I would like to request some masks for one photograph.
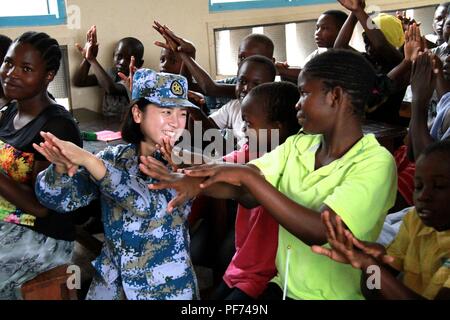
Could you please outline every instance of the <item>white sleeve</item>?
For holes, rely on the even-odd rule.
[[[220,129],[232,128],[232,113],[233,109],[232,107],[236,100],[231,100],[223,106],[221,108],[210,115],[209,118],[213,120]]]

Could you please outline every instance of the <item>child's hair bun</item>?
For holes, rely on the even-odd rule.
[[[380,74],[375,77],[375,82],[373,88],[371,89],[366,107],[366,112],[373,112],[382,104],[387,100],[389,96],[393,91],[393,83],[391,79],[387,76],[383,74]]]

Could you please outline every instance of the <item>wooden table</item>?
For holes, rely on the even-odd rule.
[[[109,118],[105,117],[101,114],[87,109],[82,108],[73,110],[73,115],[78,123],[80,131],[87,131],[94,132],[106,130],[116,131],[120,130],[121,123],[119,118]],[[125,143],[123,140],[119,139],[120,140],[107,141],[109,142],[101,141],[83,141],[83,148],[87,150],[92,153],[97,153],[105,148],[110,145],[115,145]]]

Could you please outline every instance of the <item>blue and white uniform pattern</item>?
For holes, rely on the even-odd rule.
[[[86,205],[96,197],[100,197],[102,206],[102,218],[104,226],[105,240],[101,253],[93,263],[98,273],[89,290],[87,299],[198,299],[199,295],[196,277],[189,253],[189,237],[187,219],[191,206],[190,202],[168,214],[166,210],[168,202],[176,195],[173,189],[149,190],[147,185],[157,181],[141,173],[138,167],[139,163],[137,149],[134,144],[109,147],[97,155],[104,163],[107,170],[103,179],[95,181],[83,167],[72,178],[65,174],[59,175],[54,169],[53,165],[39,174],[36,185],[36,195],[42,204],[58,212],[72,211]],[[155,158],[162,160],[160,153],[155,153]]]

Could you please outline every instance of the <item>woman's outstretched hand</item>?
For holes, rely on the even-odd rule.
[[[240,186],[243,184],[243,180],[250,174],[256,173],[255,170],[247,166],[239,164],[227,163],[221,164],[210,164],[202,165],[194,167],[187,168],[183,171],[189,176],[199,178],[208,178],[200,184],[200,188],[207,188],[213,184],[221,182],[236,186]]]
[[[33,143],[33,147],[40,153],[50,162],[54,164],[57,172],[61,174],[66,173],[70,176],[74,175],[78,169],[78,165],[69,159],[72,159],[65,155],[62,151],[59,146],[62,141],[57,138],[52,134],[48,132],[40,132],[41,136],[43,137],[44,141],[39,144]]]
[[[158,183],[149,184],[148,187],[150,190],[173,189],[177,192],[176,196],[168,203],[167,211],[172,213],[173,209],[196,197],[201,191],[199,184],[203,179],[189,177],[181,173],[171,171],[161,162],[150,156],[141,156],[140,159],[141,163],[139,165],[140,170],[149,177],[159,180]]]

